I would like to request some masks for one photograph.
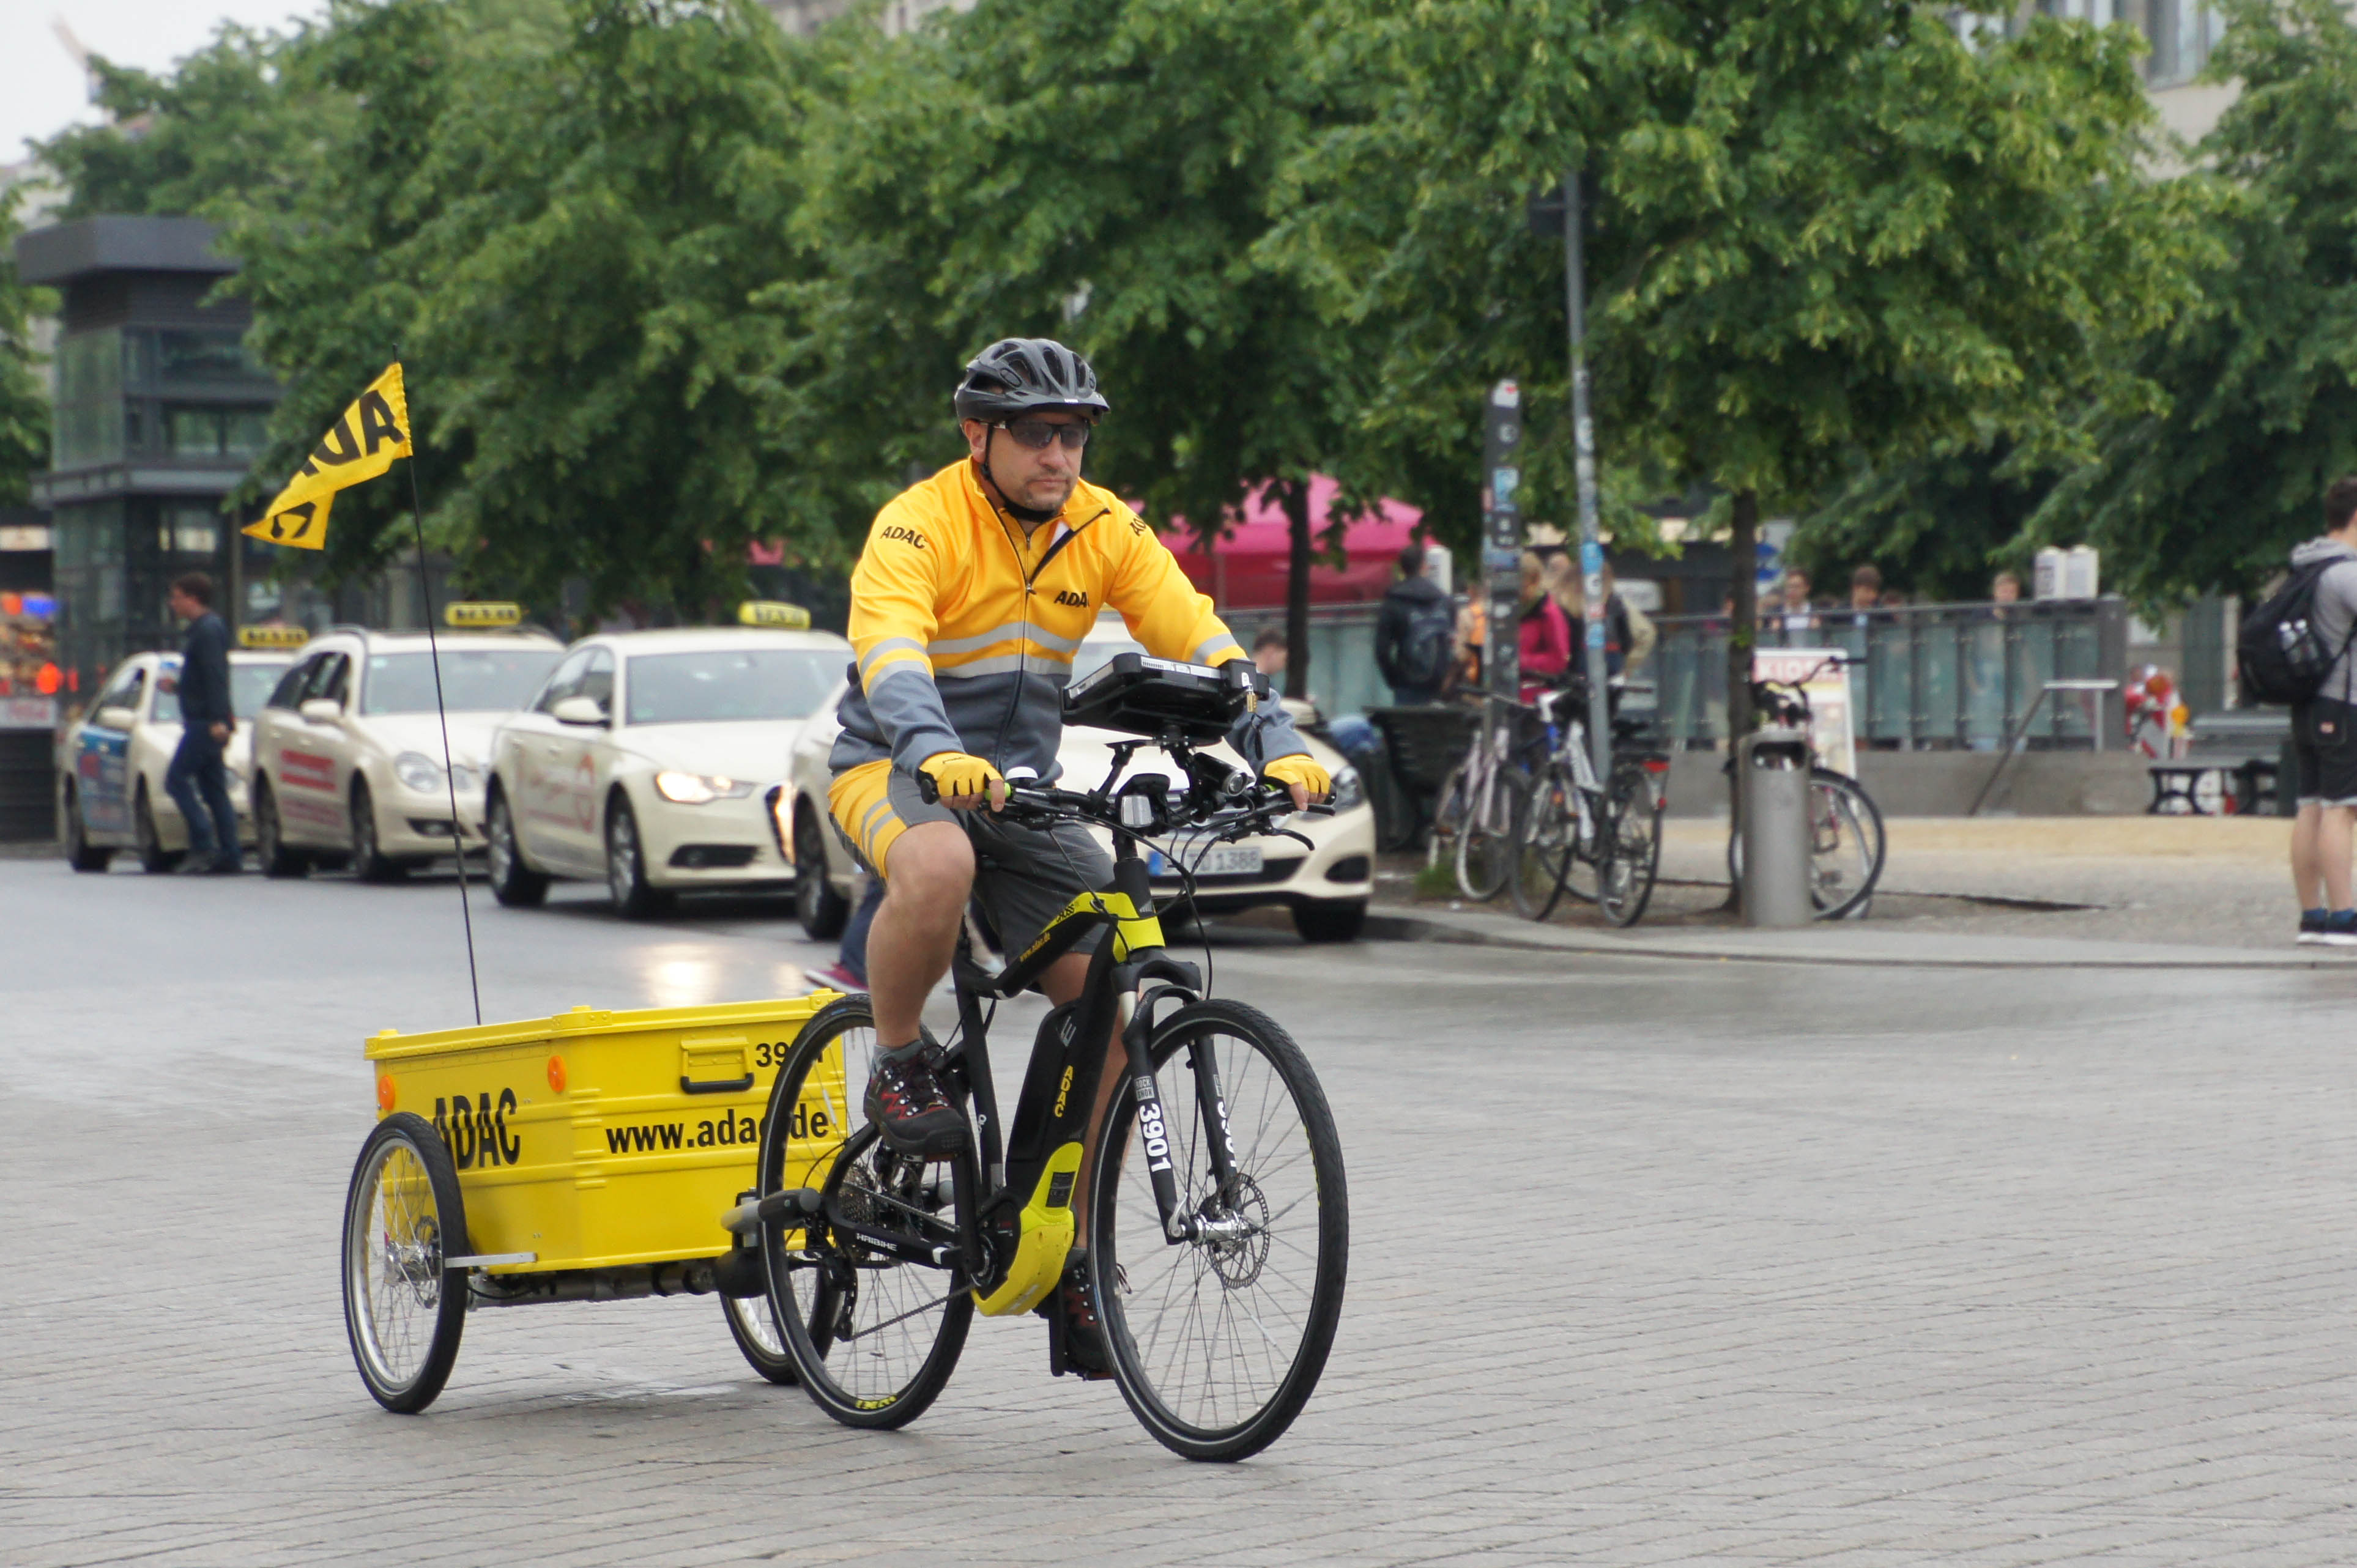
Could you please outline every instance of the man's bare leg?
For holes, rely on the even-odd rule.
[[[2330,909],[2337,912],[2352,908],[2352,823],[2357,823],[2357,808],[2327,805],[2319,809],[2315,841],[2315,852]]]
[[[2299,908],[2304,910],[2323,907],[2322,876],[2318,853],[2318,832],[2322,809],[2319,804],[2309,803],[2299,806],[2290,839],[2290,865]]]
[[[868,977],[879,1048],[903,1047],[918,1038],[923,1004],[949,970],[973,882],[974,864],[972,847],[961,825],[934,821],[915,825],[901,833],[887,854],[886,896],[872,922],[867,952]]]

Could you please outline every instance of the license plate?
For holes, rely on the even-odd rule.
[[[1181,841],[1173,847],[1182,862],[1199,876],[1259,875],[1264,869],[1262,846],[1254,844],[1220,844],[1206,848]],[[1153,851],[1147,858],[1150,876],[1178,875],[1179,866],[1161,851]]]

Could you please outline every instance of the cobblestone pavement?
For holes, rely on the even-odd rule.
[[[14,941],[0,987],[0,1564],[390,1562],[1098,1563],[2340,1563],[2357,1556],[2357,1155],[2347,1061],[2352,983],[2333,973],[2000,973],[1664,962],[1406,944],[1308,950],[1277,933],[1241,932],[1218,948],[1218,983],[1290,1021],[1329,1086],[1350,1162],[1354,1240],[1350,1303],[1323,1388],[1286,1440],[1240,1466],[1188,1466],[1146,1438],[1109,1385],[1049,1380],[1037,1322],[981,1322],[949,1393],[905,1434],[851,1433],[745,1369],[708,1297],[476,1314],[447,1393],[422,1418],[380,1412],[352,1373],[337,1305],[337,1228],[350,1162],[370,1122],[361,1036],[466,1018],[452,885],[215,884],[7,861],[0,876]],[[764,910],[722,908],[629,929],[571,889],[541,913],[477,908],[490,1016],[765,993],[823,956]]]

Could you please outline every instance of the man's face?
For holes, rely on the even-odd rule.
[[[1876,586],[1862,583],[1854,585],[1852,591],[1852,604],[1854,608],[1866,609],[1877,607],[1879,601],[1879,591]]]
[[[2019,601],[2020,590],[2018,581],[2009,576],[1996,579],[1992,587],[1992,596],[1995,602],[2002,604],[2010,604]]]
[[[1798,573],[1789,573],[1784,580],[1783,592],[1784,603],[1788,608],[1798,609],[1807,606],[1811,584],[1805,575]]]
[[[176,587],[167,591],[167,606],[176,618],[185,620],[192,620],[199,618],[206,612],[203,605]]]
[[[1272,644],[1254,650],[1253,660],[1256,669],[1262,673],[1272,677],[1283,673],[1286,666],[1287,650],[1282,644]]]
[[[1061,435],[1037,450],[1032,449],[1009,430],[969,419],[961,424],[972,455],[978,463],[986,457],[988,467],[1005,499],[1014,505],[1047,512],[1060,509],[1071,495],[1081,471],[1082,451],[1067,446]],[[1024,414],[1006,424],[1018,427],[1086,425],[1086,420],[1070,410],[1049,410]]]

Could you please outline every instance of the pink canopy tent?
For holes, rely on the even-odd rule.
[[[1191,580],[1223,608],[1252,609],[1280,608],[1286,604],[1290,556],[1288,521],[1269,486],[1248,495],[1238,521],[1207,551],[1181,520],[1164,536]],[[1313,556],[1309,600],[1318,604],[1372,603],[1380,599],[1392,580],[1395,559],[1422,517],[1418,509],[1386,499],[1370,514],[1349,524],[1344,534],[1345,564],[1338,567]],[[1338,481],[1320,474],[1310,480],[1310,518],[1314,536],[1323,534],[1328,510],[1339,489]]]

